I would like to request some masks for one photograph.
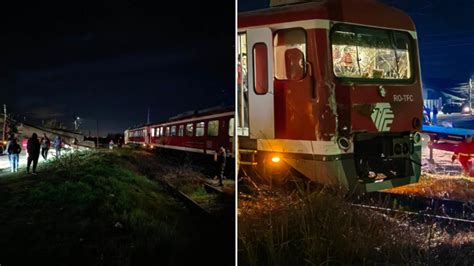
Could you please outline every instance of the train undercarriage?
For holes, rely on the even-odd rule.
[[[320,184],[341,187],[349,191],[362,192],[371,192],[400,186],[418,182],[420,176],[421,140],[420,134],[398,133],[385,133],[381,134],[354,134],[351,151],[334,154],[318,154],[302,150],[298,152],[283,152],[285,148],[281,149],[277,147],[273,151],[259,150],[258,141],[243,140],[244,145],[249,149],[239,149],[239,164],[246,173],[253,173],[255,179],[274,185],[283,185],[294,177],[295,171],[309,180]],[[256,144],[248,146],[252,143]]]

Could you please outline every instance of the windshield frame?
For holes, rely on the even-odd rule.
[[[414,67],[416,66],[415,61],[418,53],[415,54],[416,48],[417,46],[416,41],[410,33],[406,29],[406,31],[398,29],[387,28],[372,26],[355,24],[347,23],[336,23],[331,26],[329,37],[329,46],[330,58],[332,73],[335,79],[342,81],[343,83],[366,84],[414,84],[416,79],[418,75],[418,70]],[[353,32],[357,32],[356,30],[357,28],[370,30],[374,29],[379,30],[384,30],[388,32],[393,41],[394,33],[399,33],[407,36],[409,43],[408,51],[409,55],[409,62],[411,70],[411,77],[407,79],[392,79],[374,78],[352,77],[341,77],[336,75],[334,67],[333,54],[333,40],[334,32],[339,30],[340,31],[342,27],[348,27]]]

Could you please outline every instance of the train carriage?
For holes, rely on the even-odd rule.
[[[234,156],[233,150],[234,136],[234,107],[220,107],[183,113],[171,118],[164,122],[151,124],[134,128],[130,128],[125,131],[125,144],[155,148],[169,149],[213,155],[218,148],[222,146],[228,151],[230,158]]]
[[[299,1],[282,0],[271,1],[271,8],[238,14],[238,57],[237,130],[239,137],[240,166],[254,168],[260,175],[275,182],[284,177],[281,173],[293,168],[310,179],[325,184],[341,185],[349,190],[372,191],[418,182],[420,174],[421,146],[422,93],[416,29],[413,22],[404,12],[371,0],[352,1],[343,0]]]

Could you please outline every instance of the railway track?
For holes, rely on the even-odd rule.
[[[373,192],[358,197],[351,202],[352,207],[365,208],[388,213],[402,213],[411,216],[416,217],[421,220],[426,222],[430,221],[445,224],[452,224],[466,226],[470,227],[474,225],[474,202],[465,202],[446,199],[437,199],[408,195],[379,192]]]
[[[185,205],[189,210],[191,213],[204,217],[209,218],[211,215],[210,211],[203,207],[190,197],[184,193],[168,182],[161,180],[157,181],[163,185],[170,194]]]
[[[172,184],[163,180],[157,181],[162,184],[166,188],[168,192],[185,205],[192,213],[203,217],[210,218],[214,216],[219,217],[222,213],[222,209],[226,209],[228,208],[227,204],[234,205],[228,202],[234,199],[221,188],[223,187],[216,186],[207,182],[203,179],[203,186],[206,191],[207,192],[216,196],[209,201],[214,201],[210,204],[203,204],[195,200],[185,193],[181,191],[176,187]]]

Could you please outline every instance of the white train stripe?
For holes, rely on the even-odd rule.
[[[171,145],[155,144],[154,144],[152,145],[158,147],[162,148],[166,148],[178,150],[185,151],[195,152],[200,153],[204,153],[204,149],[200,149],[187,147],[177,146]],[[210,152],[212,151],[208,150],[210,154]]]
[[[339,148],[338,144],[334,141],[317,141],[301,140],[279,139],[257,139],[257,150],[274,152],[289,153],[311,154],[318,155],[335,155],[348,154],[353,153],[353,145],[351,145],[350,149],[346,151]]]

